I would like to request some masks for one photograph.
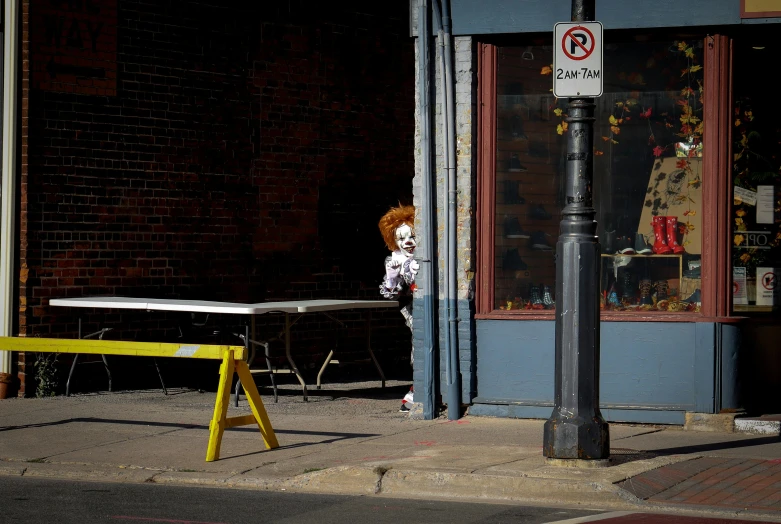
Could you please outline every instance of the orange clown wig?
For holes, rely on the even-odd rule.
[[[415,207],[411,205],[400,205],[391,209],[379,220],[379,228],[387,247],[392,251],[398,250],[395,233],[397,228],[405,224],[413,228],[414,224]]]

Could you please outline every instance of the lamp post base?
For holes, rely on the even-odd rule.
[[[543,455],[550,460],[579,460],[590,462],[605,460],[609,459],[609,424],[599,415],[594,415],[590,420],[580,417],[566,419],[557,414],[547,421],[544,426],[544,440]]]
[[[608,467],[610,464],[610,459],[568,459],[546,458],[545,462],[548,465],[559,467],[581,469],[587,469]]]

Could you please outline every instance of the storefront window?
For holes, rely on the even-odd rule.
[[[604,54],[604,95],[596,99],[594,159],[594,197],[602,249],[601,308],[606,311],[635,312],[661,311],[694,312],[701,310],[700,279],[702,200],[702,39],[656,41],[639,37],[630,42],[606,43]],[[555,270],[554,256],[562,210],[567,130],[567,100],[552,97],[552,48],[549,44],[499,48],[497,78],[497,119],[495,241],[495,308],[506,310],[554,310]]]
[[[781,111],[764,85],[761,75],[762,65],[781,48],[772,37],[759,39],[756,34],[749,37],[738,39],[735,46],[734,97],[732,126],[733,150],[732,164],[733,200],[731,223],[732,230],[733,310],[743,312],[768,312],[781,310],[781,286],[777,283],[781,275],[781,174]]]

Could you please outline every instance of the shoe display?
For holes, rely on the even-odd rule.
[[[621,297],[624,302],[632,303],[636,303],[636,292],[637,286],[635,285],[635,281],[634,276],[631,271],[625,269],[621,276],[621,289],[622,293]]]
[[[668,299],[668,295],[669,287],[667,280],[659,280],[654,283],[654,289],[656,293],[657,301],[666,300]]]
[[[540,220],[548,220],[552,218],[551,214],[544,209],[544,206],[540,205],[536,205],[531,208],[529,213],[529,217],[533,219]]]
[[[601,244],[602,253],[607,254],[613,254],[615,249],[616,243],[616,230],[602,232],[604,237],[600,240]]]
[[[684,259],[684,264],[683,277],[694,279],[701,278],[701,255],[695,255],[685,254]]]
[[[621,307],[622,305],[619,299],[614,285],[612,285],[608,293],[607,301],[610,306],[615,307]]]
[[[666,221],[666,217],[662,216],[655,216],[653,219],[652,224],[654,232],[654,237],[655,241],[652,247],[653,254],[668,254],[672,252],[672,249],[667,245]]]
[[[530,242],[530,248],[537,250],[551,250],[553,249],[548,243],[546,238],[547,234],[542,231],[537,231],[531,235]]]
[[[652,245],[648,244],[644,235],[638,232],[639,233],[635,233],[634,250],[636,254],[640,254],[647,255],[652,253]]]
[[[528,266],[521,258],[517,248],[507,250],[503,258],[503,270],[520,271],[527,270]]]
[[[701,292],[699,288],[698,288],[687,298],[682,300],[684,301],[682,302],[693,303],[701,303]]]
[[[635,254],[635,251],[633,247],[629,237],[619,236],[616,240],[616,253],[628,255]]]
[[[523,127],[522,120],[520,115],[514,115],[511,119],[511,136],[513,140],[527,140],[527,137],[523,131]]]
[[[674,254],[680,254],[685,252],[685,248],[678,242],[679,231],[677,217],[667,215],[666,220],[667,244]]]
[[[506,238],[512,238],[529,239],[530,235],[523,230],[520,225],[517,217],[508,217],[504,222],[504,232]]]
[[[403,403],[400,408],[399,411],[400,412],[409,412],[410,410],[406,403]]]
[[[551,291],[550,286],[546,285],[542,285],[542,302],[546,310],[547,309],[555,309],[555,302],[553,299]]]
[[[516,180],[504,180],[504,200],[506,204],[524,204],[526,199],[520,196],[519,189],[520,182]]]
[[[539,286],[530,283],[529,292],[530,297],[529,302],[532,309],[546,309],[542,299]]]
[[[653,305],[653,301],[651,296],[652,284],[651,279],[641,279],[638,286],[640,293],[640,305]]]
[[[508,171],[513,172],[526,172],[528,169],[521,164],[517,153],[511,153],[509,163]]]

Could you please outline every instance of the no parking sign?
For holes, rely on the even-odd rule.
[[[560,98],[581,97],[598,97],[602,95],[603,89],[603,28],[601,22],[561,22],[554,25],[554,50],[553,73],[554,81],[553,92],[555,96]]]
[[[756,299],[756,305],[772,306],[781,304],[781,284],[779,284],[779,278],[781,278],[781,268],[757,268]]]

